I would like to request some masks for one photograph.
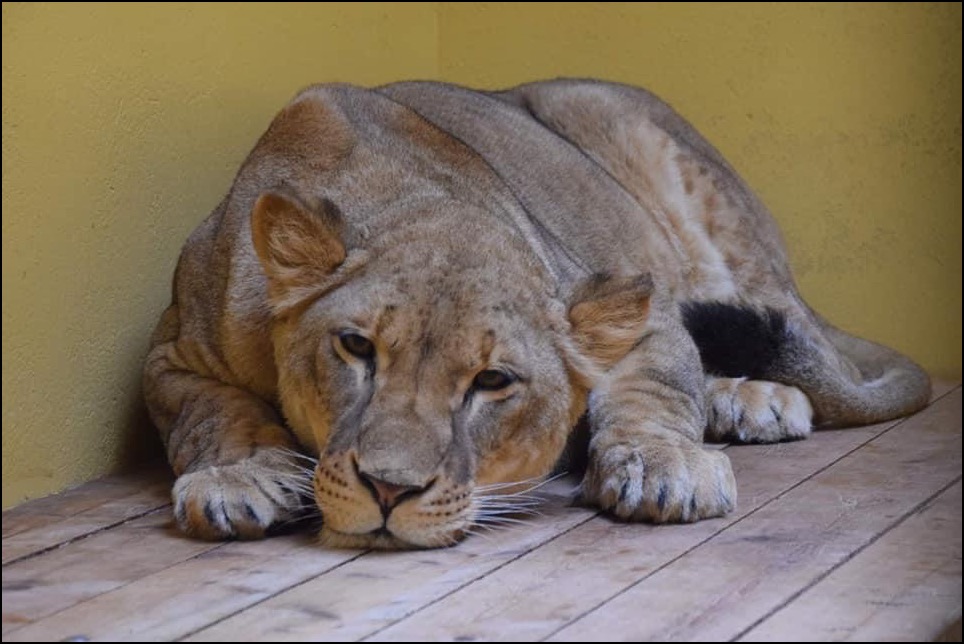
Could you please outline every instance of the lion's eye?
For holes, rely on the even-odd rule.
[[[360,335],[349,332],[344,332],[339,335],[339,339],[343,348],[349,353],[358,358],[365,360],[370,360],[374,357],[375,351],[374,344],[366,338]]]
[[[506,388],[517,380],[517,376],[500,370],[490,369],[479,372],[475,377],[472,384],[473,388],[477,390],[490,391],[497,391]]]

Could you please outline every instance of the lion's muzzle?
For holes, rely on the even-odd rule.
[[[456,484],[442,472],[421,486],[398,484],[365,471],[352,451],[338,454],[329,454],[320,459],[314,477],[315,499],[325,518],[321,536],[326,545],[351,548],[431,548],[452,545],[462,538],[473,521],[472,484]]]

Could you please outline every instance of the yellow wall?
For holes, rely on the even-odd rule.
[[[3,506],[55,491],[118,467],[153,441],[140,402],[140,367],[151,329],[170,295],[170,280],[180,246],[188,234],[225,194],[237,167],[278,108],[302,86],[327,79],[373,84],[400,78],[434,76],[437,63],[436,5],[430,4],[247,5],[242,3],[194,5],[3,4],[2,13],[2,214],[2,444]]]
[[[646,85],[671,102],[722,150],[775,212],[784,229],[802,289],[813,305],[844,327],[900,348],[940,375],[961,376],[961,6],[952,5],[763,5],[431,3],[200,5],[35,5],[3,4],[2,400],[3,506],[62,488],[122,465],[153,445],[140,403],[139,371],[149,332],[168,297],[170,277],[182,240],[224,194],[237,166],[278,107],[303,84],[334,79],[369,85],[399,78],[436,78],[495,87],[546,76],[596,76]]]
[[[675,106],[730,160],[774,213],[784,232],[800,288],[810,303],[838,326],[905,351],[936,375],[961,377],[961,4],[824,4],[558,3],[442,3],[439,19],[441,77],[462,83],[496,87],[552,76],[595,76],[647,86]]]

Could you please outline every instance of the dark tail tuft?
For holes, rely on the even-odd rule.
[[[699,350],[704,370],[710,374],[727,377],[765,378],[781,360],[790,342],[787,320],[783,314],[772,309],[759,310],[744,306],[713,302],[692,302],[682,305],[683,321]]]

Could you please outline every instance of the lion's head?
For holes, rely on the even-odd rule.
[[[502,507],[492,497],[493,490],[513,488],[501,485],[547,475],[563,451],[570,430],[585,409],[594,377],[624,356],[644,333],[651,283],[648,278],[595,278],[560,295],[556,282],[516,229],[470,205],[441,199],[400,207],[395,223],[375,235],[365,230],[349,230],[335,205],[278,191],[262,194],[254,208],[251,222],[254,245],[267,277],[275,319],[273,331],[281,403],[289,423],[302,435],[310,431],[319,451],[313,492],[324,517],[323,539],[327,544],[348,547],[437,547],[456,543],[471,527]]]

